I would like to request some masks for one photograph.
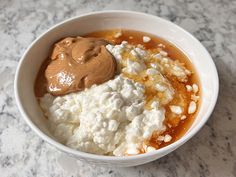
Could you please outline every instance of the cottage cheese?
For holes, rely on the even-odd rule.
[[[114,45],[108,44],[106,47],[111,53],[115,58],[118,64],[119,68],[122,68],[121,73],[132,75],[147,75],[153,83],[153,89],[155,89],[163,93],[158,99],[162,105],[169,103],[173,98],[174,93],[175,93],[173,88],[168,80],[162,75],[166,72],[161,70],[163,67],[160,61],[158,60],[154,63],[150,63],[150,66],[146,64],[148,59],[156,59],[153,54],[150,51],[146,50],[141,46],[136,46],[130,45],[125,41],[122,42],[122,43],[118,45]],[[156,65],[155,69],[154,67],[153,69],[152,65]],[[160,56],[161,57],[160,53],[158,56]],[[169,58],[168,61],[170,60]]]
[[[74,93],[59,97],[54,97],[48,94],[40,99],[40,104],[50,122],[55,137],[70,147],[86,152],[98,154],[107,154],[112,153],[117,156],[121,156],[126,154],[130,151],[137,152],[141,149],[145,140],[150,138],[154,131],[164,131],[165,127],[163,124],[165,110],[156,106],[149,110],[145,110],[144,107],[145,102],[144,87],[140,84],[119,75],[116,78],[98,86],[95,86],[82,92]]]

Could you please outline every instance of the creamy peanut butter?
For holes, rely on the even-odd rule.
[[[55,44],[53,50],[52,54],[50,58],[51,60],[47,67],[45,71],[45,76],[47,83],[47,91],[54,95],[63,95],[68,93],[82,90],[88,88],[94,84],[100,84],[114,77],[116,70],[116,64],[115,60],[111,54],[106,50],[105,45],[109,43],[104,40],[95,38],[91,38],[75,37],[77,38],[68,37]]]

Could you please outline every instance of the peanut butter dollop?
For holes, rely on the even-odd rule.
[[[47,81],[47,91],[54,95],[62,95],[73,92],[82,90],[90,87],[94,84],[100,84],[104,82],[109,80],[114,77],[116,70],[116,63],[114,58],[104,46],[109,43],[102,39],[78,37],[74,38],[68,37],[55,44],[51,57],[51,60],[47,67],[45,71],[45,77]]]

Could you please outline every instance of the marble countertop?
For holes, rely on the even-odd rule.
[[[128,0],[124,1],[118,0],[86,0],[71,1],[65,0],[52,1],[34,0],[12,0],[6,1],[0,0],[0,41],[2,41],[0,47],[0,177],[23,177],[37,176],[60,177],[64,176],[68,177],[83,176],[103,177],[108,176],[124,177],[128,176],[135,177],[139,176],[152,177],[156,176],[161,177],[186,177],[190,176],[213,177],[236,177],[236,1],[224,0],[214,0],[210,1],[200,0],[164,0],[160,1],[150,0]],[[128,168],[110,168],[91,165],[78,161],[55,149],[37,136],[26,124],[20,115],[15,103],[13,91],[13,83],[15,71],[19,60],[24,51],[31,42],[44,31],[53,25],[65,19],[86,12],[109,9],[124,9],[144,12],[160,16],[173,22],[179,25],[196,36],[208,50],[213,58],[218,69],[220,80],[220,89],[219,98],[215,110],[210,119],[198,134],[188,142],[177,150],[170,154],[156,161],[141,166]]]

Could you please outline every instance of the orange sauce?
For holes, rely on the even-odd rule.
[[[85,35],[85,37],[96,37],[103,38],[109,41],[114,44],[119,44],[123,41],[127,41],[130,44],[136,45],[140,44],[144,46],[145,49],[150,50],[154,50],[161,47],[159,44],[163,44],[165,47],[162,49],[167,52],[169,57],[174,60],[178,60],[183,63],[186,68],[192,72],[191,76],[188,77],[188,81],[185,83],[179,82],[176,77],[172,77],[167,74],[165,76],[171,83],[173,87],[177,92],[175,93],[174,98],[171,102],[164,106],[166,111],[165,116],[165,124],[168,129],[160,135],[164,135],[168,134],[172,137],[171,141],[166,143],[163,141],[158,141],[157,138],[160,134],[153,133],[152,137],[147,144],[152,146],[157,149],[168,145],[174,142],[178,139],[185,134],[192,124],[197,113],[197,111],[193,114],[187,114],[188,106],[189,102],[190,104],[191,98],[191,93],[186,91],[186,85],[196,84],[200,87],[200,83],[196,71],[190,61],[188,57],[178,48],[173,44],[163,39],[153,35],[137,31],[129,30],[108,30],[104,31],[99,31],[95,32]],[[180,100],[184,100],[184,110],[183,115],[186,115],[186,119],[182,120],[178,116],[171,112],[169,105],[178,105]],[[145,96],[147,101],[154,97],[156,93],[150,89],[146,89]],[[145,82],[145,79],[142,79],[138,76],[133,76],[125,75],[128,77],[138,82]],[[152,40],[144,44],[143,40],[143,36],[149,36]],[[121,32],[122,35],[114,37],[117,32]],[[197,102],[197,106],[199,106],[200,100]],[[199,97],[200,95],[201,89],[198,93]]]

